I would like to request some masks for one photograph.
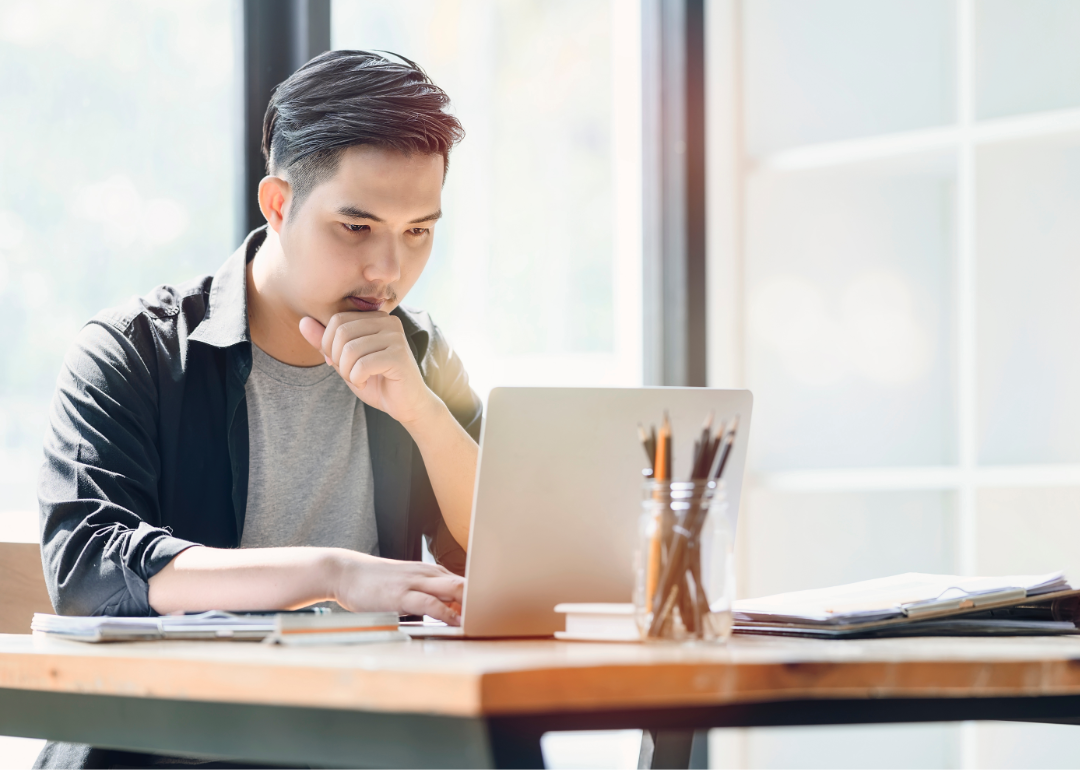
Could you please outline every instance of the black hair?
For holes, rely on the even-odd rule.
[[[450,99],[417,64],[394,53],[399,62],[375,52],[352,50],[335,50],[316,56],[274,89],[264,118],[261,148],[270,174],[286,174],[292,186],[294,210],[312,189],[335,174],[341,155],[348,147],[370,144],[391,148],[407,154],[441,154],[444,159],[444,173],[448,169],[450,149],[465,136],[459,120],[446,112]]]

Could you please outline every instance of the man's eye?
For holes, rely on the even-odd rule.
[[[370,229],[368,225],[343,223],[344,228],[351,232],[356,233],[364,232]]]
[[[409,232],[413,235],[418,236],[426,234],[430,231],[429,228],[412,228]]]

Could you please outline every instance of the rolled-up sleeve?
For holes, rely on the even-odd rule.
[[[482,417],[482,403],[469,384],[469,378],[461,360],[438,326],[434,326],[425,373],[428,386],[445,403],[456,420],[475,441],[479,441]],[[426,518],[424,533],[428,541],[429,550],[438,563],[458,574],[464,575],[466,563],[466,552],[453,537],[436,505],[433,515]]]
[[[454,417],[475,440],[479,442],[482,413],[482,402],[470,386],[469,378],[462,362],[450,343],[438,326],[434,326],[434,331],[429,349],[430,357],[427,367],[427,383],[432,390],[448,407]]]
[[[154,371],[138,351],[153,349],[139,337],[153,333],[145,322],[134,322],[123,330],[105,323],[92,322],[83,328],[66,357],[58,381],[44,443],[44,460],[38,484],[42,556],[45,575],[54,608],[59,614],[145,616],[154,614],[148,599],[148,580],[184,549],[197,544],[175,537],[160,525],[158,490],[161,463],[157,446],[158,407]]]

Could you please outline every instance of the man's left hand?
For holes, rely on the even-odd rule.
[[[314,318],[306,317],[300,321],[300,331],[306,340],[323,354],[327,364],[335,368],[351,389],[363,402],[387,413],[396,420],[406,425],[420,419],[438,399],[424,382],[399,319],[381,311],[337,313],[325,327]]]

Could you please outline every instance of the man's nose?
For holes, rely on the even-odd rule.
[[[398,245],[393,237],[388,235],[380,240],[375,249],[369,252],[369,259],[363,268],[363,276],[366,282],[378,284],[390,284],[400,279],[400,256],[398,252]]]

